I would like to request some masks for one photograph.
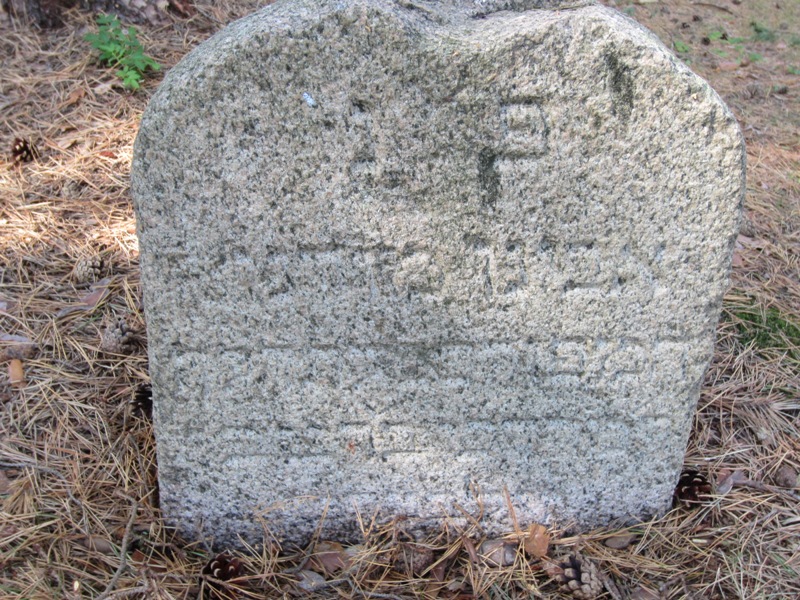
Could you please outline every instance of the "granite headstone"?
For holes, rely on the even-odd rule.
[[[726,288],[744,188],[744,149],[739,127],[718,95],[646,30],[616,11],[587,1],[281,0],[215,34],[169,71],[143,116],[135,148],[131,186],[137,214],[152,379],[162,508],[182,531],[227,543],[261,537],[261,523],[286,542],[306,541],[326,511],[323,536],[343,538],[357,534],[356,510],[365,518],[404,516],[411,531],[424,531],[483,509],[482,525],[489,534],[512,529],[504,493],[507,489],[520,524],[551,520],[587,527],[648,517],[669,508]]]

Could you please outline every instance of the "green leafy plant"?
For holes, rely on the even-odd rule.
[[[147,68],[158,72],[161,67],[155,60],[144,53],[144,49],[137,38],[137,32],[135,28],[129,26],[125,32],[117,16],[99,15],[96,20],[99,29],[96,34],[87,34],[85,38],[99,54],[99,59],[107,65],[113,68],[118,68],[116,74],[122,81],[124,87],[133,90],[139,89],[141,81]]]
[[[754,21],[750,24],[754,31],[754,38],[758,41],[774,41],[776,37],[775,33],[762,24]]]
[[[789,357],[796,360],[800,359],[800,327],[788,319],[773,307],[766,308],[755,306],[730,310],[730,314],[735,322],[741,341],[745,346],[752,345],[759,350],[777,349],[786,352]]]
[[[706,36],[704,44],[709,45],[716,42],[717,43],[724,44],[726,49],[718,48],[712,48],[711,51],[722,58],[728,58],[730,55],[729,49],[733,51],[735,56],[743,64],[747,62],[753,63],[763,60],[763,56],[756,52],[750,52],[745,47],[745,43],[753,40],[747,40],[741,37],[730,37],[723,31],[717,30],[713,30]],[[759,38],[759,35],[765,36],[774,34],[753,21],[751,25],[756,32],[756,39],[764,40],[773,38],[763,37]]]
[[[686,53],[690,51],[690,47],[684,42],[680,40],[674,40],[673,44],[676,51],[680,53]]]
[[[707,37],[708,37],[709,41],[719,41],[717,40],[728,41],[727,35],[722,31],[718,30],[714,30],[709,33]]]

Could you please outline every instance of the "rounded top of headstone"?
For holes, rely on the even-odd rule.
[[[473,0],[473,4],[481,11],[485,13],[490,13],[502,11],[521,11],[537,9],[552,10],[560,9],[577,8],[597,3],[593,0]]]

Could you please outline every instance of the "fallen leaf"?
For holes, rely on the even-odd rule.
[[[515,561],[517,550],[517,543],[499,539],[489,540],[482,543],[480,547],[480,555],[484,563],[493,567],[501,567],[513,565]]]
[[[116,550],[113,544],[101,536],[91,535],[83,538],[81,542],[87,549],[99,552],[103,554],[112,555],[116,555]]]
[[[134,551],[130,554],[130,558],[131,562],[146,564],[148,560],[146,555],[138,549],[134,549]]]
[[[326,575],[330,575],[346,568],[350,566],[351,560],[341,544],[336,542],[322,541],[317,544],[313,555],[310,561],[311,568]]]
[[[108,82],[99,84],[93,88],[93,92],[97,95],[104,95],[108,93],[114,88],[115,82],[111,81],[112,82]]]
[[[638,537],[634,534],[625,534],[621,535],[613,536],[606,539],[604,543],[607,547],[614,549],[621,550],[625,549],[633,543]]]
[[[90,293],[84,297],[77,303],[61,309],[57,314],[57,319],[77,312],[84,312],[93,310],[105,299],[110,295],[110,284],[114,278],[105,278],[93,284],[92,284]]]
[[[732,488],[736,485],[747,481],[747,478],[742,470],[738,470],[724,475],[717,481],[716,492],[720,495],[724,495],[731,491]]]
[[[443,582],[445,578],[445,571],[446,567],[444,562],[440,562],[431,569],[430,574],[433,579],[438,582]]]
[[[739,268],[743,266],[743,260],[740,253],[737,251],[733,254],[732,265],[735,268]]]
[[[643,586],[639,586],[631,593],[630,600],[662,600],[663,596],[659,593]]]
[[[185,17],[189,17],[194,13],[194,8],[190,2],[185,2],[182,0],[170,0],[169,4],[180,16]]]
[[[479,564],[479,558],[473,542],[469,538],[465,537],[461,540],[469,556],[471,561],[475,564]]]
[[[17,335],[5,334],[0,334],[0,343],[6,343],[9,345],[0,352],[0,361],[15,359],[29,359],[35,354],[37,346],[33,341],[26,337]]]
[[[102,151],[98,152],[98,155],[106,158],[115,159],[117,158],[117,154],[112,151]]]
[[[300,576],[300,580],[297,586],[305,591],[314,591],[318,589],[326,583],[326,580],[319,574],[313,571],[307,570],[302,570],[297,574]]]
[[[740,234],[737,239],[737,243],[741,244],[744,247],[756,249],[762,249],[766,248],[767,244],[765,240],[753,238]]]
[[[85,96],[86,92],[84,88],[77,88],[69,95],[67,99],[59,108],[62,109],[77,103]]]
[[[540,524],[534,523],[530,525],[527,535],[524,540],[523,545],[525,552],[530,556],[534,558],[542,558],[548,554],[550,540],[550,536],[546,527]]]
[[[718,63],[718,69],[722,71],[735,71],[740,67],[740,63],[737,61],[722,61]]]
[[[25,380],[23,364],[21,360],[15,358],[15,359],[10,360],[8,367],[8,375],[9,383],[14,387],[23,387],[25,384]]]
[[[794,468],[785,464],[779,468],[775,476],[775,481],[778,486],[786,488],[791,488],[800,487],[800,476]]]
[[[445,586],[448,591],[453,592],[459,592],[463,590],[467,587],[466,582],[462,580],[453,580]]]

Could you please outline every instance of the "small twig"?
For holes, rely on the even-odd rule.
[[[689,600],[695,600],[695,595],[690,589],[687,583],[685,576],[681,576],[680,580],[685,596]]]
[[[779,487],[748,479],[736,482],[734,485],[742,486],[779,495],[783,495],[796,500],[800,500],[800,495]]]
[[[315,592],[345,583],[351,583],[349,579],[335,579],[333,580],[325,581],[315,584],[310,585],[306,588],[299,588],[309,592]]]
[[[209,14],[200,6],[196,4],[194,6],[195,10],[203,16],[211,21],[216,25],[221,27],[226,25],[218,19],[212,15]]]
[[[145,585],[129,589],[113,592],[106,598],[110,599],[119,598],[123,598],[140,594],[147,594],[150,590],[149,585]]]
[[[693,2],[692,5],[695,6],[704,6],[717,9],[726,12],[730,14],[735,15],[733,11],[726,7],[717,5],[712,3],[704,2]]]
[[[288,568],[279,572],[283,575],[293,575],[298,573],[303,570],[311,558],[311,555],[306,555],[299,564],[293,567]]]
[[[106,600],[111,594],[119,579],[127,566],[127,551],[133,527],[138,511],[138,501],[131,499],[131,514],[126,526],[120,548],[120,564],[111,580],[103,592],[97,596],[96,600]]]
[[[600,572],[600,577],[605,588],[613,600],[625,600],[619,588],[614,581],[610,576],[601,571]]]
[[[354,594],[368,598],[373,598],[381,600],[403,600],[402,598],[396,595],[392,594],[387,594],[375,592],[371,592],[359,589],[352,580],[348,580],[353,590]]]
[[[522,532],[519,525],[515,510],[513,506],[508,488],[505,484],[503,489],[504,497],[506,501],[510,516],[511,517],[515,532],[521,540]]]

